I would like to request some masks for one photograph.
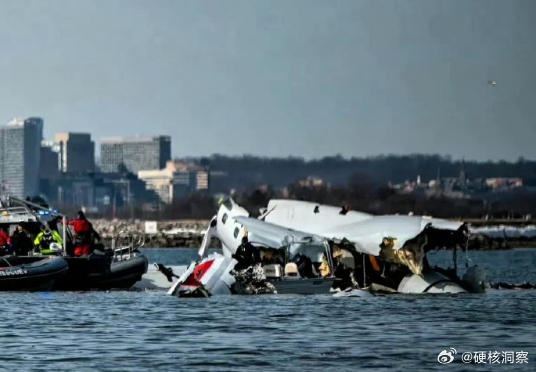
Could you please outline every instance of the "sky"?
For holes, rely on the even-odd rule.
[[[95,140],[124,135],[171,135],[173,156],[203,156],[211,154],[320,157],[339,154],[349,158],[387,154],[431,153],[476,160],[497,160],[536,159],[536,0],[264,0],[192,0],[0,0],[0,123],[15,117],[43,116],[47,139],[59,132],[90,132]]]

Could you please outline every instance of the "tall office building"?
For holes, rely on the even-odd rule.
[[[60,172],[77,172],[81,173],[94,172],[95,168],[95,144],[91,139],[91,135],[87,133],[62,133],[55,136],[55,142],[59,145],[60,167]]]
[[[0,128],[0,180],[2,193],[11,195],[23,198],[27,196],[34,196],[39,194],[39,183],[41,144],[43,136],[43,120],[40,118],[29,118],[27,119],[14,119],[8,123],[5,127]]]
[[[101,142],[101,171],[106,173],[117,172],[125,170],[136,174],[141,170],[157,170],[165,168],[166,164],[171,158],[171,138],[168,136],[157,136],[155,137],[128,137],[116,139],[103,139]]]
[[[58,179],[60,176],[59,157],[60,149],[59,145],[51,141],[42,141],[40,151],[40,179]]]

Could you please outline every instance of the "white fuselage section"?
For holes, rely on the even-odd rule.
[[[234,217],[243,216],[249,216],[249,213],[242,207],[237,204],[231,199],[227,199],[220,207],[217,214],[216,230],[218,237],[222,243],[223,255],[229,259],[236,251],[237,247],[241,244],[244,233],[244,229],[242,225],[234,220]]]

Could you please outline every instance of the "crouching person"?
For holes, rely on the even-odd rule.
[[[63,239],[56,230],[53,229],[52,230],[48,224],[45,229],[39,233],[34,241],[34,246],[38,252],[44,255],[56,255],[61,253],[63,244]]]
[[[247,235],[242,238],[242,243],[237,249],[236,253],[231,256],[235,259],[239,262],[235,265],[235,270],[239,271],[255,265],[260,262],[261,262],[259,250],[249,242]]]

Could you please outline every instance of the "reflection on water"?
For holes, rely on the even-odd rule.
[[[207,299],[180,299],[157,292],[117,292],[29,293],[0,293],[0,343],[3,351],[0,355],[0,370],[87,371],[199,371],[216,370],[239,371],[352,371],[367,369],[391,371],[464,369],[469,371],[484,369],[473,365],[463,365],[458,356],[450,367],[437,363],[437,356],[442,350],[454,347],[460,354],[467,351],[529,351],[529,364],[493,367],[506,370],[532,370],[536,361],[535,335],[536,331],[536,291],[491,291],[482,295],[436,296],[391,296],[368,299],[321,296],[224,296]],[[535,266],[536,250],[469,253],[472,260],[490,271],[489,275],[493,281],[536,281]],[[150,260],[170,264],[186,264],[195,257],[195,250],[145,250]],[[451,255],[440,251],[434,259],[440,261]]]

